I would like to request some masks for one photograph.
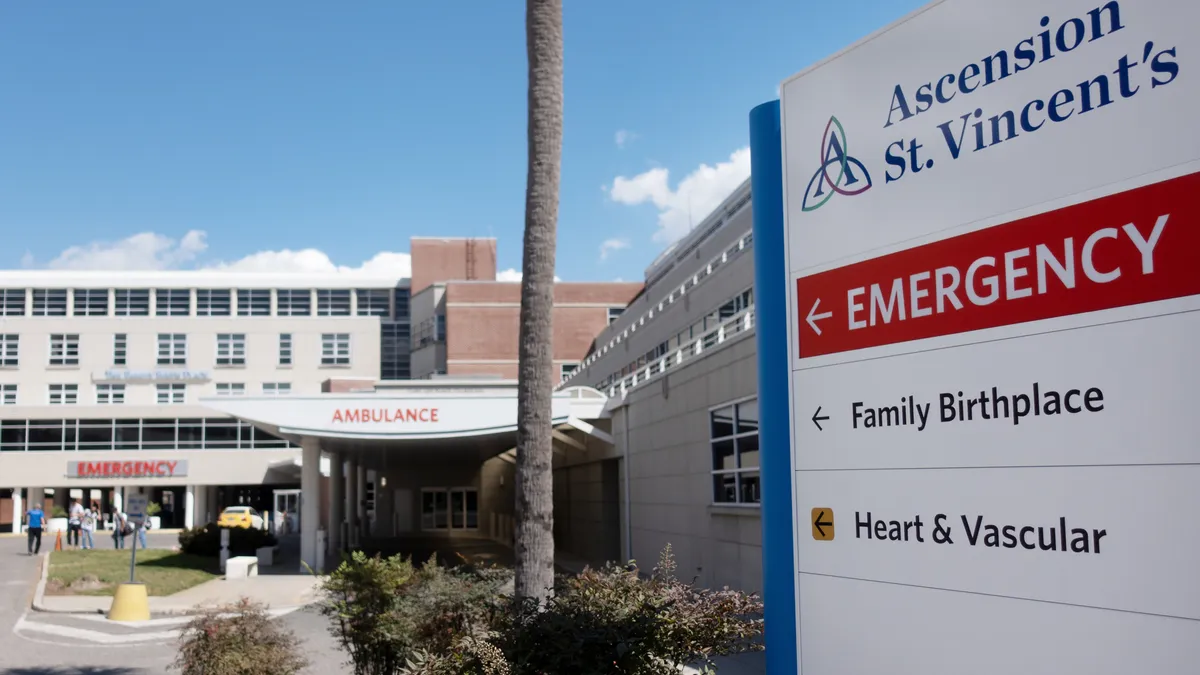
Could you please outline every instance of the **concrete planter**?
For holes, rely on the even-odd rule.
[[[48,525],[47,532],[57,532],[59,531],[66,532],[68,528],[68,518],[50,518],[48,521]]]
[[[258,548],[256,552],[259,566],[262,567],[273,566],[275,557],[278,555],[278,546]]]
[[[151,527],[151,530],[157,530],[161,529],[161,518],[158,516],[150,516],[149,519]]]

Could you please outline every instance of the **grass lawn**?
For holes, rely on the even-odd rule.
[[[130,550],[108,550],[84,550],[56,551],[51,553],[46,591],[47,595],[112,595],[115,585],[129,581]],[[156,596],[169,595],[217,578],[218,560],[157,549],[139,550],[137,550],[136,581],[146,584],[149,595]]]

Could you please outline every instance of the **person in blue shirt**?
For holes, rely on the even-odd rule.
[[[45,518],[45,514],[41,505],[35,503],[26,514],[26,518],[28,546],[28,554],[32,556],[40,553],[41,544]]]

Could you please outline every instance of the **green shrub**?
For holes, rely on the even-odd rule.
[[[51,518],[64,518],[68,517],[68,512],[63,506],[55,505],[51,510]]]
[[[736,591],[703,589],[675,578],[675,563],[668,545],[651,575],[643,578],[633,564],[586,571],[578,575],[558,577],[553,595],[540,606],[535,600],[517,602],[505,596],[509,575],[495,570],[443,569],[429,563],[417,570],[399,559],[357,558],[338,571],[365,586],[349,594],[343,580],[334,586],[342,593],[339,608],[329,615],[369,614],[374,625],[359,623],[365,634],[357,637],[360,644],[378,644],[382,635],[391,636],[392,651],[372,669],[354,670],[358,675],[390,674],[397,663],[405,675],[656,675],[679,672],[685,664],[711,670],[714,657],[761,649],[762,603],[754,596]],[[401,565],[394,586],[384,586],[370,579],[387,565]],[[355,607],[355,598],[374,598],[369,610]]]
[[[160,504],[156,502],[151,502],[147,504],[145,511],[147,517],[153,517],[161,514],[162,508]]]
[[[274,546],[278,543],[274,535],[262,530],[246,528],[223,528],[211,523],[200,528],[186,529],[179,533],[178,539],[181,552],[206,557],[220,557],[221,529],[230,531],[230,556],[255,555],[259,548]]]
[[[502,651],[512,675],[607,675],[614,673],[633,675],[657,675],[680,672],[684,665],[700,666],[706,672],[714,668],[713,657],[761,649],[762,603],[754,596],[735,591],[703,589],[675,579],[675,565],[669,545],[649,578],[641,577],[634,565],[607,567],[557,579],[553,595],[540,606],[535,600],[512,604],[510,612],[499,614],[487,642]],[[430,650],[424,661],[416,660],[409,667],[414,675],[440,675],[451,672],[474,675],[497,672],[476,640],[458,640],[449,651]]]
[[[454,653],[463,639],[487,628],[508,607],[501,590],[511,581],[511,572],[494,568],[443,568],[431,560],[417,569],[408,559],[398,555],[386,558],[354,552],[323,583],[324,598],[320,611],[331,620],[331,632],[350,655],[355,675],[393,675],[414,658],[421,658],[418,650],[423,649],[440,654]]]
[[[236,605],[205,610],[186,625],[180,635],[180,650],[172,667],[183,675],[295,675],[307,666],[307,661],[300,653],[300,642],[293,633],[284,629],[268,614],[263,606],[242,599]]]

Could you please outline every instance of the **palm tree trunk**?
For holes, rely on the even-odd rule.
[[[560,170],[563,129],[563,31],[562,0],[527,0],[526,17],[528,65],[528,162],[521,298],[516,475],[516,560],[515,593],[518,598],[546,598],[554,579],[552,430],[553,356],[552,321]]]

